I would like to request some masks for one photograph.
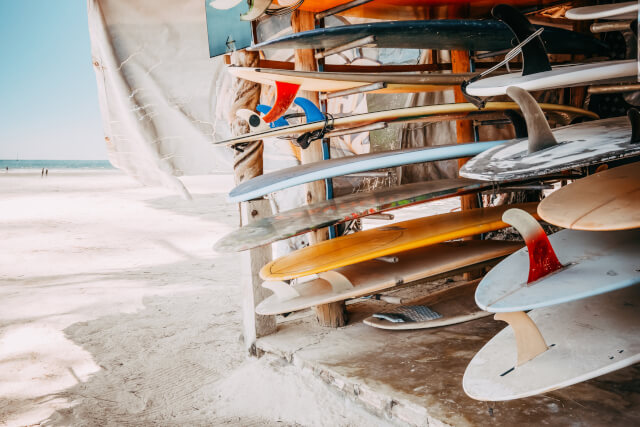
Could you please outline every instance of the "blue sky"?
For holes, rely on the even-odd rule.
[[[15,159],[17,154],[21,159],[107,159],[101,118],[98,104],[95,74],[92,68],[86,8],[86,0],[0,0],[0,147],[0,159]]]

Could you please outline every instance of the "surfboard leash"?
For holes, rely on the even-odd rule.
[[[302,149],[308,148],[311,143],[316,140],[320,140],[324,138],[326,134],[334,129],[334,119],[333,115],[329,113],[324,113],[324,124],[322,128],[311,132],[304,133],[297,137],[278,137],[282,139],[287,139],[292,141]]]
[[[466,91],[468,85],[480,79],[497,70],[503,66],[508,65],[508,63],[522,53],[522,47],[530,42],[540,35],[544,31],[544,27],[538,29],[517,45],[506,54],[504,59],[490,68],[476,75],[470,79],[464,81],[461,85],[461,90],[465,99],[479,108],[483,108],[488,100],[471,95]]]

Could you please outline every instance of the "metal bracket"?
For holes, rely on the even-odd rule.
[[[326,95],[321,96],[321,99],[329,99],[356,94],[374,91],[383,89],[387,87],[387,82],[377,82],[374,83],[349,89],[327,93]]]
[[[375,258],[375,260],[383,262],[391,263],[395,263],[399,262],[399,258],[396,256],[383,256]]]
[[[535,99],[525,90],[514,86],[511,86],[506,89],[506,94],[518,104],[523,114],[526,126],[528,137],[528,153],[531,154],[540,150],[556,145],[557,141],[553,135],[543,112]]]
[[[329,16],[336,15],[334,14],[340,13],[358,6],[371,2],[373,0],[356,0],[352,1],[318,13],[315,15],[316,20],[320,20]]]
[[[364,132],[384,129],[388,127],[388,124],[385,122],[381,122],[358,127],[352,128],[335,130],[327,133],[323,136],[326,138],[338,137],[341,136]]]
[[[519,44],[537,30],[523,14],[513,7],[505,4],[496,5],[492,10],[492,15],[497,19],[505,23],[511,29]],[[523,64],[522,71],[523,76],[551,70],[550,64],[545,47],[540,37],[537,37],[521,47]]]
[[[351,42],[318,52],[314,55],[316,59],[321,59],[326,57],[330,55],[339,53],[355,48],[366,46],[375,47],[376,36],[370,35],[359,39],[355,40]]]

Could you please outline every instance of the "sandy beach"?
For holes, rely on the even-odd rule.
[[[225,194],[234,184],[231,176],[188,177],[184,180],[193,195],[191,202],[160,188],[144,188],[117,170],[49,170],[49,177],[41,178],[39,170],[13,170],[0,172],[0,236],[3,250],[0,259],[0,425],[269,425],[380,425],[380,420],[332,391],[318,379],[274,358],[246,359],[241,340],[239,278],[240,266],[236,254],[215,254],[211,248],[215,239],[237,226],[237,206],[225,203]]]

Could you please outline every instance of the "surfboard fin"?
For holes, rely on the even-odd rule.
[[[516,341],[517,351],[517,356],[516,367],[520,366],[539,355],[545,352],[549,348],[538,328],[528,315],[523,312],[510,312],[505,313],[496,313],[493,319],[507,322],[513,329]]]
[[[304,112],[306,119],[307,123],[318,121],[324,121],[325,117],[318,107],[311,101],[305,98],[301,97],[297,97],[294,99],[294,103],[301,108]]]
[[[266,281],[262,283],[262,287],[271,290],[275,294],[279,301],[287,301],[295,298],[301,296],[293,287],[286,283],[282,281]]]
[[[514,110],[504,110],[504,115],[509,119],[511,123],[514,128],[515,133],[515,137],[519,139],[522,138],[527,138],[528,135],[526,122],[523,117],[523,116]]]
[[[328,282],[331,286],[334,292],[343,292],[351,290],[354,286],[348,278],[342,274],[336,271],[328,271],[318,274],[319,278]]]
[[[531,154],[540,150],[556,145],[557,142],[551,131],[550,127],[544,114],[537,102],[526,90],[515,86],[511,86],[506,89],[507,95],[515,101],[519,106],[525,119],[528,137],[528,153]]]
[[[239,109],[236,113],[236,115],[246,121],[249,125],[250,129],[250,133],[261,132],[270,130],[270,125],[263,120],[257,113],[247,109]]]
[[[553,272],[563,268],[556,255],[545,232],[535,218],[528,213],[520,209],[509,209],[503,213],[502,219],[504,222],[514,227],[523,237],[526,243],[529,255],[529,271],[527,283],[529,284],[538,280]]]
[[[251,0],[249,10],[244,14],[240,15],[240,19],[244,21],[253,21],[255,20],[264,14],[272,3],[272,0]]]
[[[537,30],[522,13],[512,6],[504,4],[499,4],[493,8],[491,13],[494,17],[507,25],[516,37],[518,43],[521,43]],[[521,47],[523,67],[522,72],[523,76],[551,70],[551,66],[543,43],[539,35]]]
[[[632,131],[631,140],[630,142],[635,144],[640,142],[640,112],[637,108],[632,108],[628,110],[627,115],[631,123]]]
[[[277,81],[276,82],[276,100],[269,113],[264,116],[263,119],[266,123],[269,123],[276,120],[284,114],[289,108],[293,102],[300,87],[300,85]]]

